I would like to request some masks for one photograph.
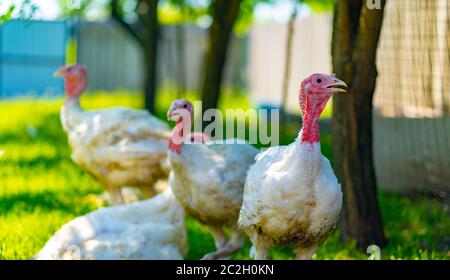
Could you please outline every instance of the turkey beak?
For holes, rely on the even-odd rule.
[[[167,117],[169,121],[177,121],[177,120],[179,117],[179,113],[176,112],[176,110],[172,110],[172,109],[167,113]]]
[[[334,94],[335,93],[343,93],[347,92],[347,84],[343,81],[336,78],[334,78],[333,83],[326,88],[330,90],[328,91]]]
[[[63,71],[60,69],[58,70],[53,73],[53,77],[63,77]]]

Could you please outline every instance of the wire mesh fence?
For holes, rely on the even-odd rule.
[[[389,0],[385,8],[385,15],[378,53],[377,63],[379,74],[374,104],[375,111],[374,122],[375,148],[375,159],[378,181],[381,187],[402,191],[422,190],[431,191],[450,191],[450,53],[449,49],[450,43],[449,22],[450,6],[448,0]]]

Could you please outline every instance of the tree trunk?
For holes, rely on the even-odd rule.
[[[204,73],[204,78],[202,88],[202,97],[203,105],[202,107],[204,111],[211,108],[216,108],[219,100],[223,71],[225,64],[228,47],[233,26],[237,17],[241,0],[216,0],[212,3],[213,15],[213,21],[209,31],[209,35],[207,48],[205,56]]]
[[[145,59],[145,74],[146,72],[145,81],[145,108],[154,114],[155,106],[155,101],[157,85],[157,51],[158,43],[159,27],[157,15],[157,0],[148,1],[149,11],[147,17],[147,28],[145,36],[144,34],[145,41],[144,45]]]
[[[138,22],[131,24],[124,20],[123,11],[120,0],[112,0],[110,4],[111,10],[111,15],[138,43],[142,48],[144,56],[144,86],[145,108],[154,113],[154,107],[157,85],[157,54],[159,26],[158,22],[157,13],[158,0],[139,0],[136,7],[136,12],[138,15]]]
[[[181,98],[185,94],[187,83],[185,60],[186,58],[185,53],[186,43],[185,32],[185,28],[183,24],[180,23],[176,25],[176,61],[177,65],[176,69],[177,85],[177,98]]]
[[[375,63],[377,47],[382,24],[385,0],[382,0],[382,9],[368,9],[365,1],[347,0],[339,0],[336,5],[334,17],[332,52],[334,73],[349,84],[349,94],[334,96],[332,125],[334,169],[343,187],[344,201],[342,232],[344,239],[350,238],[355,240],[359,246],[364,247],[373,244],[380,246],[385,246],[386,242],[377,199],[375,174],[373,160],[372,125],[372,103],[376,82],[377,72]]]
[[[287,25],[287,30],[285,50],[285,62],[284,77],[282,87],[282,92],[281,107],[284,114],[286,110],[288,98],[288,88],[290,80],[291,72],[292,50],[294,31],[295,27],[295,23],[297,16],[297,0],[295,0],[293,10],[291,16]]]

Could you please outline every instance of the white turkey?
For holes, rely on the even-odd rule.
[[[168,156],[172,170],[169,176],[169,182],[172,187],[175,196],[187,213],[200,222],[208,227],[214,238],[217,251],[205,255],[202,259],[216,259],[223,258],[233,253],[241,247],[245,239],[245,235],[237,230],[237,220],[241,204],[246,173],[250,165],[254,163],[254,158],[257,153],[257,149],[247,143],[237,144],[225,144],[212,141],[206,144],[192,143],[186,143],[192,119],[194,111],[191,102],[184,100],[175,100],[168,111],[168,118],[176,122],[169,143]],[[233,232],[229,241],[223,229],[228,227]]]
[[[154,186],[157,180],[167,177],[169,172],[166,159],[167,140],[170,135],[170,130],[166,124],[146,111],[119,107],[109,109],[85,111],[80,107],[80,97],[87,86],[87,73],[85,68],[79,65],[68,65],[60,68],[54,75],[64,77],[67,98],[61,110],[61,122],[64,130],[68,135],[69,143],[72,149],[72,158],[75,163],[95,178],[110,192],[113,204],[122,204],[124,200],[121,193],[122,187],[138,187],[147,199],[155,194]]]
[[[321,153],[319,138],[319,116],[330,98],[334,93],[345,92],[346,85],[333,75],[319,74],[313,74],[302,82],[299,97],[300,104],[303,120],[303,126],[295,142],[287,146],[273,147],[259,154],[256,158],[256,162],[249,170],[246,181],[243,202],[240,212],[239,221],[239,228],[247,233],[253,245],[252,250],[256,259],[266,259],[270,247],[292,244],[296,247],[296,259],[309,259],[334,228],[339,215],[342,203],[342,194],[341,189],[328,160]]]
[[[183,210],[174,197],[169,186],[165,191],[150,199],[124,205],[101,208],[84,216],[79,217],[66,224],[48,241],[44,247],[33,259],[42,260],[78,260],[157,259],[182,259],[187,251],[187,243]]]

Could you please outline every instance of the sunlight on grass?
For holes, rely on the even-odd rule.
[[[102,191],[102,187],[88,175],[80,170],[71,160],[66,138],[59,121],[59,110],[64,101],[60,99],[22,99],[0,101],[0,150],[4,152],[0,159],[0,259],[24,259],[32,257],[58,228],[78,215],[82,215],[100,207],[97,197]],[[449,226],[448,215],[438,202],[424,197],[414,201],[401,196],[381,194],[380,201],[386,233],[390,241],[388,247],[382,250],[382,257],[386,259],[447,259]],[[113,94],[106,92],[99,92],[93,95],[88,94],[82,98],[82,104],[86,109],[119,106],[142,108],[144,103],[142,96],[136,93],[118,92]],[[314,259],[367,259],[367,255],[352,243],[345,244],[340,241],[337,230],[315,255]],[[187,258],[198,259],[205,253],[214,249],[214,243],[206,228],[188,217],[187,226],[190,248]],[[221,102],[220,108],[250,108],[251,104],[241,95],[226,93],[226,97]],[[175,96],[168,93],[161,93],[157,101],[158,115],[163,119],[168,106]],[[293,258],[292,248],[283,248],[271,251],[270,257],[274,259]],[[298,128],[294,125],[283,133],[282,143],[289,143],[295,138]],[[331,153],[331,139],[329,135],[321,135],[323,153],[328,157]],[[244,248],[234,255],[233,259],[249,259],[250,244],[247,242]],[[195,101],[195,95],[191,92],[187,98]],[[331,107],[327,108],[327,114],[331,114]]]

